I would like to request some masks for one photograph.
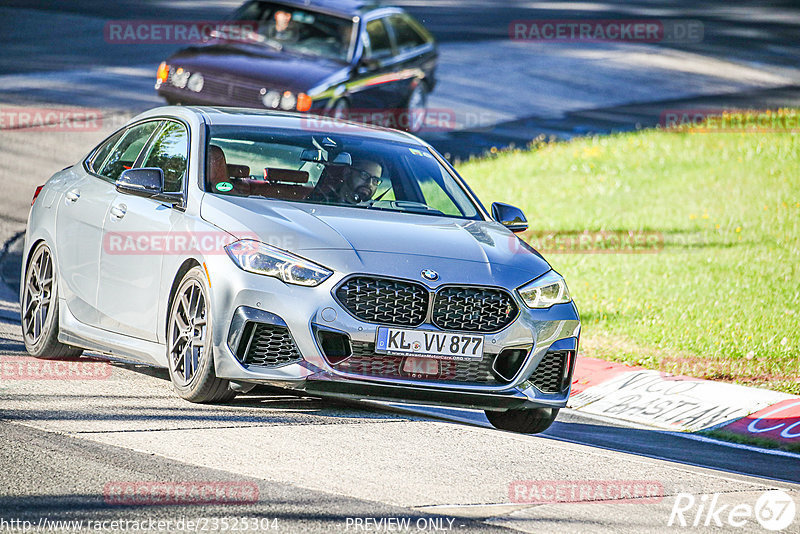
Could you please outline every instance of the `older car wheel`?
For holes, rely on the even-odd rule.
[[[341,120],[347,120],[350,115],[350,106],[348,100],[344,98],[339,98],[341,99],[337,100],[332,108],[331,115],[334,119]]]
[[[488,420],[495,428],[526,434],[533,434],[542,432],[551,426],[552,422],[556,419],[559,409],[549,408],[532,408],[528,409],[512,409],[502,412],[493,411],[487,410],[485,413]]]
[[[24,343],[29,354],[41,359],[68,359],[77,357],[82,353],[82,349],[69,346],[58,341],[58,302],[56,269],[50,249],[45,243],[40,243],[33,251],[25,272],[21,306],[21,321],[23,332]]]
[[[211,329],[212,328],[209,299],[204,273],[200,267],[195,267],[186,273],[179,286],[172,303],[168,319],[167,344],[170,376],[177,394],[186,400],[197,403],[226,401],[235,397],[236,392],[231,390],[229,381],[217,378],[214,369]]]
[[[425,119],[427,110],[427,90],[424,83],[419,82],[412,90],[407,103],[406,117],[404,125],[409,132],[416,133],[421,131],[425,123]]]

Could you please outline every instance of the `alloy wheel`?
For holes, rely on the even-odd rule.
[[[198,281],[193,279],[188,279],[183,285],[176,296],[176,300],[170,320],[169,339],[169,348],[170,364],[173,378],[180,386],[186,386],[193,381],[202,363],[208,352],[207,327],[207,309],[204,289]]]
[[[22,306],[22,322],[24,335],[29,345],[36,345],[41,340],[45,327],[49,320],[53,309],[52,297],[55,280],[52,259],[49,249],[45,246],[41,246],[35,252],[26,273],[24,296]]]

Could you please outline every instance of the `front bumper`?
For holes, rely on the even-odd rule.
[[[333,297],[332,291],[344,277],[335,275],[318,287],[312,288],[288,285],[276,279],[229,268],[221,263],[218,270],[209,265],[209,272],[224,272],[225,278],[217,281],[211,276],[213,339],[215,351],[215,369],[218,377],[242,383],[270,384],[316,395],[356,399],[367,398],[379,400],[501,410],[519,407],[543,407],[560,408],[566,405],[580,330],[579,314],[572,303],[553,306],[546,310],[529,310],[521,301],[517,303],[521,311],[516,320],[498,333],[485,334],[485,358],[493,358],[504,349],[525,347],[527,356],[512,380],[492,383],[477,383],[416,379],[398,376],[369,376],[348,372],[326,360],[317,333],[320,329],[345,333],[355,343],[374,343],[378,325],[361,321],[348,313]],[[245,327],[253,323],[286,326],[301,357],[296,361],[267,367],[242,364],[243,338],[252,335]],[[572,351],[564,388],[557,392],[543,392],[529,379],[550,350]],[[434,325],[426,324],[424,328],[438,330]]]

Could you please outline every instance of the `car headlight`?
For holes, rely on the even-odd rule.
[[[172,85],[181,89],[185,88],[191,73],[178,66],[178,68],[170,71],[170,81]]]
[[[285,91],[281,98],[280,105],[281,109],[286,110],[292,110],[295,108],[297,100],[295,95],[290,91]]]
[[[560,275],[551,269],[546,273],[535,280],[518,289],[518,293],[526,305],[530,308],[538,308],[536,309],[548,308],[555,304],[567,303],[572,300],[566,283]]]
[[[240,240],[226,246],[225,250],[237,266],[248,272],[275,277],[286,283],[307,286],[316,286],[320,284],[333,274],[330,270],[299,257],[261,242],[253,240]]]
[[[263,105],[267,108],[277,108],[280,104],[281,98],[281,94],[277,91],[267,91],[266,89],[262,89],[262,101]]]
[[[204,77],[198,72],[194,72],[188,79],[187,84],[187,88],[194,92],[198,92],[202,91],[204,84]]]

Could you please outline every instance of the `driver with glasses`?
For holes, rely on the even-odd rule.
[[[371,200],[381,182],[382,166],[377,162],[365,159],[354,159],[351,166],[327,166],[315,190],[309,198],[310,200],[342,204],[356,204]]]

